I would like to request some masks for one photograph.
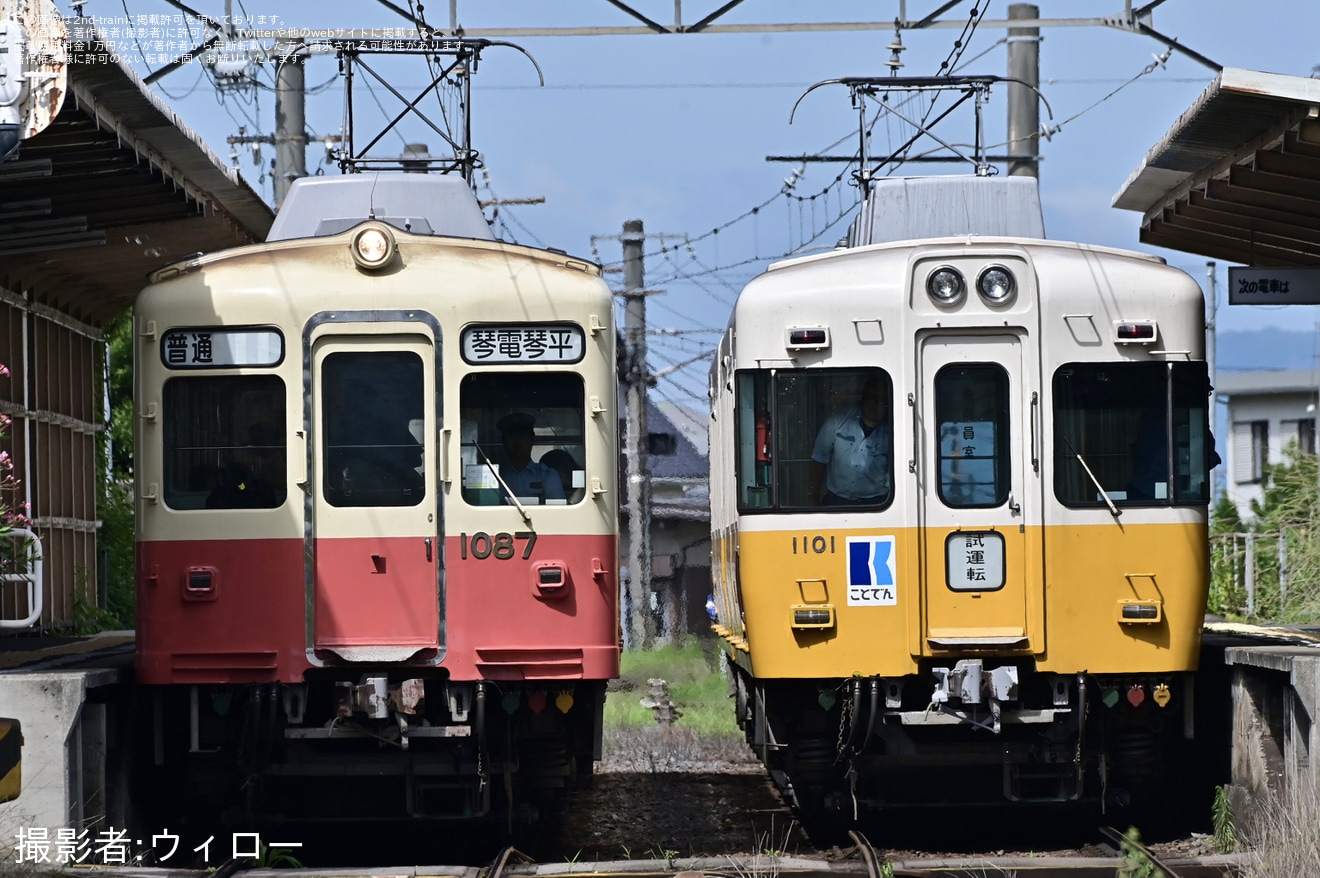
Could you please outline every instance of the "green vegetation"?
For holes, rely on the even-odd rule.
[[[1216,851],[1220,853],[1232,853],[1238,848],[1237,830],[1234,811],[1225,786],[1216,787],[1212,810],[1213,841]]]
[[[1222,496],[1213,511],[1211,522],[1211,578],[1208,611],[1232,620],[1269,621],[1290,624],[1320,621],[1320,493],[1316,456],[1300,452],[1294,443],[1286,451],[1283,463],[1267,464],[1262,482],[1263,498],[1252,503],[1253,522],[1243,522],[1232,503]]]
[[[674,727],[690,728],[701,735],[719,735],[742,738],[735,721],[733,707],[728,695],[728,679],[720,664],[715,643],[689,638],[677,644],[663,646],[644,651],[625,651],[621,661],[621,678],[607,697],[604,714],[606,729],[652,727],[656,725],[653,711],[639,703],[648,695],[650,679],[664,679],[668,684],[669,694],[681,714]]]
[[[98,435],[101,448],[97,456],[98,482],[101,492],[98,498],[98,516],[103,523],[97,536],[98,548],[107,558],[107,599],[105,607],[82,607],[76,618],[77,633],[86,634],[102,630],[129,629],[134,628],[135,588],[134,548],[135,520],[132,478],[133,419],[132,414],[132,312],[126,311],[106,326],[105,332],[110,364],[107,389],[110,405],[107,431]]]
[[[1130,827],[1120,843],[1120,853],[1118,871],[1119,875],[1135,878],[1153,878],[1164,875],[1164,871],[1153,862],[1140,844],[1140,834],[1136,827]]]

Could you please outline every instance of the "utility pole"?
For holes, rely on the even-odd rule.
[[[276,210],[280,207],[293,181],[306,175],[305,84],[305,59],[304,44],[298,39],[277,41],[275,51],[277,61],[275,95],[276,130],[275,137],[274,195]]]
[[[643,250],[645,238],[642,220],[628,220],[624,225],[622,238],[625,290],[625,369],[622,377],[625,389],[626,432],[625,447],[628,524],[628,578],[625,595],[628,607],[632,647],[648,648],[652,645],[654,633],[650,612],[651,586],[651,486],[646,444],[648,434],[646,421],[648,372],[646,365],[646,324]]]
[[[1216,263],[1212,261],[1207,261],[1206,278],[1207,313],[1206,330],[1206,356],[1209,381],[1213,387],[1216,379],[1216,304],[1217,300],[1216,283]],[[1211,403],[1212,411],[1212,425],[1214,414],[1214,399]]]
[[[1015,158],[1009,162],[1007,175],[1039,177],[1039,96],[1036,90],[1039,82],[1039,53],[1040,31],[1038,26],[1015,27],[1008,28],[1008,78],[1020,81],[1008,83],[1008,154]],[[1036,5],[1019,3],[1010,5],[1008,9],[1009,20],[1037,20],[1040,14]]]

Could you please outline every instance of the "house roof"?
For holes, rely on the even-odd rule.
[[[69,22],[68,95],[50,125],[22,143],[15,158],[0,165],[0,221],[6,228],[0,243],[0,285],[91,325],[99,327],[131,304],[151,272],[197,251],[211,251],[263,240],[273,220],[273,210],[151,91],[105,47],[109,44],[86,18]]]
[[[1265,267],[1320,266],[1320,80],[1226,67],[1150,151],[1113,199],[1113,207],[1144,212],[1139,240],[1144,243],[1239,263]]]
[[[676,444],[675,453],[671,455],[649,455],[648,460],[653,482],[679,483],[684,490],[681,498],[652,495],[652,518],[666,520],[709,521],[709,467],[705,449],[697,447],[677,425],[667,412],[648,400],[647,427],[649,433],[673,433]],[[624,508],[621,513],[626,517],[628,509]]]
[[[1218,372],[1215,379],[1215,393],[1220,396],[1253,396],[1320,392],[1320,373],[1310,370],[1272,370],[1268,371]]]

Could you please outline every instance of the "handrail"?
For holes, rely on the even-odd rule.
[[[13,528],[3,535],[3,539],[23,539],[33,548],[15,557],[28,559],[28,572],[0,574],[0,582],[26,582],[29,613],[25,619],[0,619],[0,628],[28,628],[39,619],[43,610],[43,594],[42,585],[43,555],[41,542],[35,532],[26,528]]]

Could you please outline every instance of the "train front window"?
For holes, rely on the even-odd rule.
[[[422,357],[410,351],[347,351],[328,354],[321,365],[323,411],[321,428],[324,453],[323,490],[329,504],[338,507],[416,506],[422,502],[425,492],[424,427],[426,406]]]
[[[936,421],[938,426],[939,496],[947,506],[959,508],[1000,506],[1007,498],[1009,483],[1009,423],[1008,376],[1003,367],[996,364],[962,364],[941,368],[935,380]]]
[[[253,509],[281,507],[287,496],[286,395],[284,383],[275,376],[188,377],[171,378],[163,387],[164,501],[171,509]]]
[[[1214,446],[1208,425],[1209,384],[1204,363],[1089,363],[1065,365],[1054,377],[1055,422],[1055,492],[1061,502],[1075,506],[1104,506],[1106,497],[1118,506],[1130,506],[1209,503],[1209,474]]]
[[[737,474],[740,509],[877,508],[887,505],[892,495],[892,385],[888,375],[878,368],[857,369],[752,371],[737,373]]]
[[[569,505],[581,502],[586,493],[584,385],[579,375],[566,373],[480,372],[465,376],[460,387],[460,441],[462,494],[467,503],[477,506],[511,504],[510,495],[523,505]]]

